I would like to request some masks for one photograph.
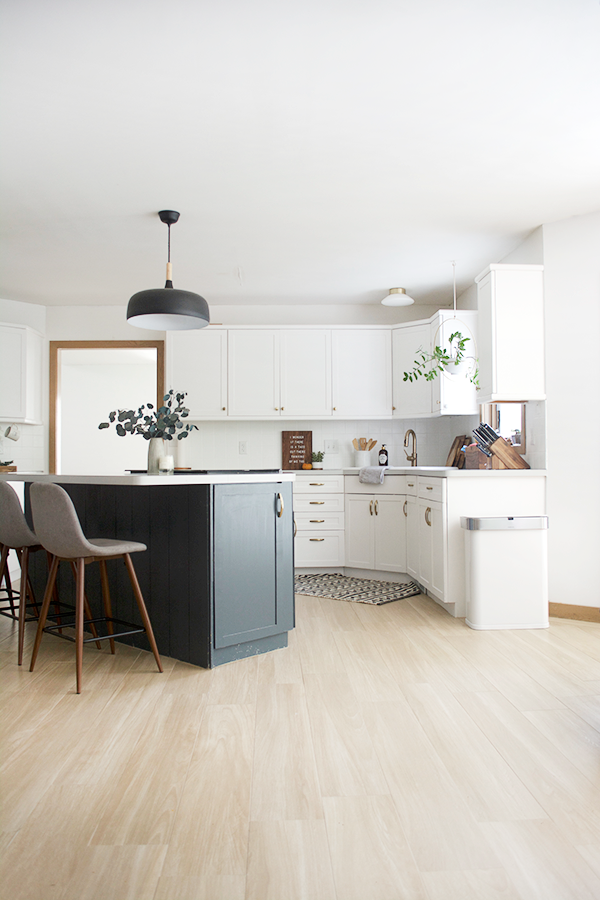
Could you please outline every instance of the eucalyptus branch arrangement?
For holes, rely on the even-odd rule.
[[[414,368],[409,372],[404,372],[403,381],[417,381],[420,376],[429,382],[445,371],[451,366],[459,366],[463,360],[468,359],[466,355],[466,343],[471,339],[463,336],[461,331],[452,333],[449,340],[450,352],[436,345],[432,353],[426,353],[421,346],[417,351],[420,359],[414,360]],[[477,359],[475,363],[474,371],[469,375],[469,380],[479,388]]]
[[[146,441],[155,438],[161,438],[165,440],[181,439],[186,438],[192,430],[198,430],[196,424],[184,424],[182,420],[189,416],[189,409],[182,404],[187,393],[176,393],[171,389],[163,398],[163,405],[155,410],[154,405],[150,403],[142,405],[137,411],[120,409],[109,413],[109,422],[103,422],[98,425],[99,430],[107,429],[116,422],[116,431],[119,436],[125,436],[129,434],[138,434],[143,436]]]

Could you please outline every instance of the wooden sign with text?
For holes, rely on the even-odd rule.
[[[282,468],[285,470],[292,470],[301,469],[304,463],[311,463],[312,457],[312,431],[282,431]]]

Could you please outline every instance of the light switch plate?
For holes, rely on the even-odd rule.
[[[331,453],[338,454],[339,450],[338,440],[324,440],[324,453]]]

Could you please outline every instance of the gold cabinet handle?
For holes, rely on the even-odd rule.
[[[310,523],[323,523],[326,521],[321,519],[322,520],[310,520]]]
[[[282,517],[284,509],[284,502],[281,493],[277,493],[277,498],[280,503],[280,508],[278,512],[277,511],[277,515],[280,519]]]
[[[297,523],[295,519],[294,520],[294,537],[296,537],[297,533]]]
[[[427,507],[425,511],[425,520],[427,525],[431,527],[431,521],[430,516],[431,512],[431,508]]]
[[[374,510],[376,517],[378,514],[378,500],[376,500],[374,506]]]
[[[369,504],[370,514],[372,517],[373,515],[373,501],[371,500]]]
[[[226,407],[222,407],[222,411],[226,411]]]
[[[324,505],[325,503],[325,501],[309,501],[309,505]]]
[[[282,405],[281,410],[282,411],[284,411],[284,407]]]
[[[394,405],[392,408],[393,412],[394,410],[395,412],[396,408]]]
[[[324,538],[311,538],[310,541],[317,542],[321,542],[325,540]]]
[[[413,487],[414,485],[414,483],[408,483],[408,487]]]
[[[324,486],[324,483],[309,483],[309,486]]]
[[[426,486],[426,488],[428,491],[432,491],[433,489],[433,487],[431,486]]]
[[[279,411],[279,408],[275,407],[275,409],[274,407],[275,411]]]
[[[333,407],[333,411],[337,411],[337,408],[335,407]]]
[[[407,517],[407,502],[405,499],[403,506],[403,512],[405,517]]]

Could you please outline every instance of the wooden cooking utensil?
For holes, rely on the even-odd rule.
[[[378,442],[374,439],[370,439],[367,449],[368,450],[370,451],[376,444]]]
[[[356,438],[352,440],[352,443],[356,451],[357,450],[358,452],[359,448],[359,445],[357,440]]]

